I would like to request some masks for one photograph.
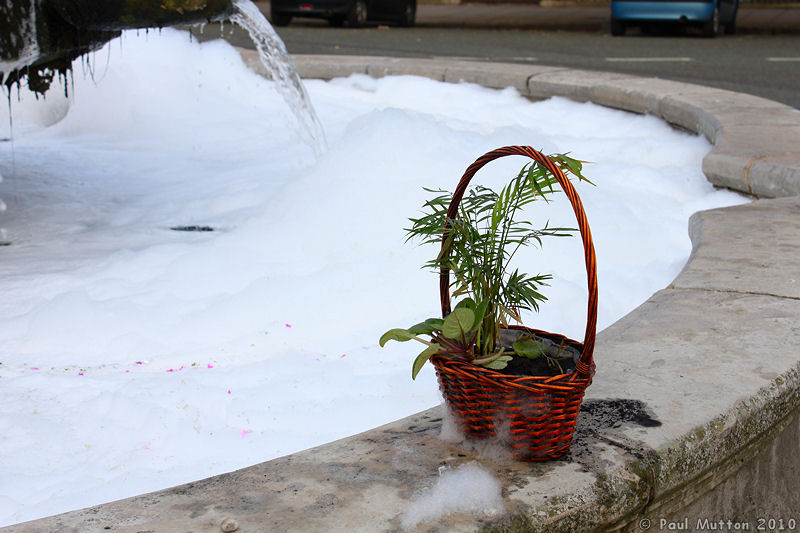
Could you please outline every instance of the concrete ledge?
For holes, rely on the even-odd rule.
[[[677,280],[597,336],[598,373],[587,394],[570,454],[564,460],[537,464],[516,463],[491,454],[488,449],[440,439],[444,417],[441,406],[347,439],[233,472],[159,492],[6,528],[2,531],[219,531],[224,519],[236,520],[240,531],[401,531],[407,508],[439,479],[440,470],[477,461],[501,482],[504,508],[480,516],[457,514],[417,526],[417,531],[636,531],[648,519],[655,530],[688,523],[687,529],[701,529],[696,520],[747,522],[754,532],[761,518],[799,519],[796,494],[800,494],[800,354],[800,272],[796,267],[800,247],[800,111],[747,95],[662,80],[556,68],[443,61],[299,56],[294,59],[302,76],[328,78],[358,72],[372,75],[415,74],[450,81],[465,81],[493,87],[513,86],[532,99],[557,95],[656,116],[708,137],[715,146],[702,165],[711,182],[772,199],[695,214],[689,223],[694,253]]]

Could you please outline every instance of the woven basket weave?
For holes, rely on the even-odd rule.
[[[477,171],[494,159],[509,155],[523,155],[535,160],[549,170],[556,178],[570,201],[577,219],[584,249],[588,284],[587,324],[583,344],[559,335],[519,326],[510,327],[540,335],[576,348],[581,355],[572,373],[553,376],[529,376],[509,375],[462,361],[445,352],[440,352],[429,359],[435,366],[441,389],[448,407],[466,436],[474,438],[497,438],[507,443],[515,459],[533,461],[554,459],[564,454],[569,448],[585,390],[591,382],[595,369],[593,358],[597,312],[597,286],[595,253],[587,220],[580,200],[574,188],[561,169],[548,157],[529,147],[510,146],[491,151],[478,159],[466,170],[453,195],[447,215],[451,220],[457,216],[458,207],[470,181]],[[440,273],[440,289],[442,314],[445,318],[450,312],[450,270],[442,269]]]

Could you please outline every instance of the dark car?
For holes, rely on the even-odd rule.
[[[738,10],[738,0],[611,0],[611,33],[616,36],[623,35],[627,26],[641,26],[654,23],[678,23],[697,26],[702,29],[703,35],[710,37],[715,37],[723,25],[726,33],[731,34],[735,32],[736,17]]]
[[[350,26],[359,27],[371,21],[378,22],[393,22],[403,26],[413,26],[416,14],[416,0],[272,0],[270,6],[270,15],[271,23],[275,26],[284,26],[289,24],[293,17],[305,17],[326,19],[333,26],[340,26],[347,22]]]

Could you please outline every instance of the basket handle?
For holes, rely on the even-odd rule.
[[[510,155],[520,155],[529,157],[547,168],[558,181],[570,201],[578,223],[583,245],[587,275],[588,295],[587,323],[581,356],[575,370],[578,374],[589,376],[591,372],[596,331],[598,296],[595,253],[589,225],[580,199],[572,184],[562,171],[550,158],[528,146],[508,146],[490,151],[479,158],[467,168],[456,188],[447,212],[448,220],[457,217],[459,205],[470,181],[483,166],[496,159]],[[445,317],[451,313],[450,291],[450,270],[443,267],[440,271],[440,292],[442,316]],[[448,236],[450,225],[445,226],[442,241],[443,248]]]

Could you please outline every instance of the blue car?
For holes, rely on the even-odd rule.
[[[663,23],[672,22],[700,27],[704,36],[715,37],[719,32],[724,25],[725,33],[731,34],[735,33],[736,17],[738,10],[738,0],[697,0],[693,1],[655,0],[611,0],[611,33],[615,36],[624,35],[627,27],[632,26],[642,26],[651,23]]]

